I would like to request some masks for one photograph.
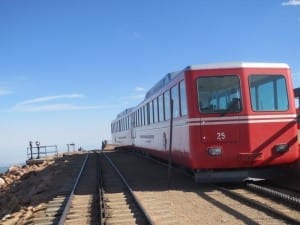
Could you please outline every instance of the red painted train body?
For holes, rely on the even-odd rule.
[[[119,114],[111,125],[113,143],[122,146],[133,146],[160,158],[167,159],[169,150],[170,130],[170,98],[173,102],[172,161],[194,171],[196,181],[227,180],[237,180],[249,178],[267,178],[282,165],[290,164],[299,159],[299,153],[297,141],[297,134],[296,111],[293,96],[293,90],[289,66],[282,63],[227,63],[219,64],[190,66],[179,72],[168,74],[151,89],[147,93],[143,102],[134,108],[128,109]]]

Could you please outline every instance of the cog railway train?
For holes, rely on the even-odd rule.
[[[232,181],[248,179],[265,179],[281,172],[283,165],[289,165],[299,160],[299,152],[297,138],[297,129],[296,112],[292,82],[289,66],[283,63],[269,63],[240,62],[236,63],[225,63],[189,66],[178,72],[170,73],[165,76],[146,93],[145,98],[138,106],[122,111],[111,124],[112,142],[118,146],[130,146],[157,157],[168,160],[170,139],[172,140],[171,151],[172,162],[192,171],[196,182],[227,181]]]

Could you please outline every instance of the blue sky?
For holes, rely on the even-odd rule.
[[[145,92],[166,73],[179,70],[191,64],[202,64],[218,62],[247,61],[284,62],[289,64],[292,69],[295,86],[300,86],[300,0],[228,0],[224,1],[190,0],[183,1],[175,0],[133,0],[129,1],[115,0],[108,1],[96,0],[0,0],[0,165],[21,162],[26,159],[26,149],[30,140],[34,141],[39,140],[42,145],[58,145],[60,151],[65,151],[68,143],[74,142],[77,147],[88,149],[100,148],[101,139],[110,139],[110,123],[117,113],[142,101]]]

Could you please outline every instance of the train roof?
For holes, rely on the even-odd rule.
[[[145,98],[146,99],[150,97],[155,94],[155,93],[166,85],[172,80],[176,78],[182,72],[190,70],[209,69],[217,69],[238,68],[284,68],[288,69],[289,65],[285,63],[275,63],[255,62],[230,62],[226,63],[205,64],[201,65],[191,65],[180,71],[169,73],[166,75],[159,81],[146,93]]]
[[[191,65],[185,68],[185,70],[189,70],[208,69],[218,69],[237,68],[284,68],[288,69],[289,67],[289,65],[285,63],[275,63],[257,62],[230,62],[226,63],[219,63],[211,64],[195,65]]]

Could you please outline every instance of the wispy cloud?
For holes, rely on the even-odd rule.
[[[145,96],[146,90],[145,88],[138,86],[133,89],[132,93],[130,93],[127,95],[121,96],[120,99],[121,100],[123,105],[134,105],[143,100]]]
[[[283,5],[281,6],[300,6],[300,0],[289,0],[285,2],[280,3]]]
[[[137,87],[136,86],[135,91],[141,92],[147,90],[145,88],[141,87]]]
[[[110,105],[97,105],[85,106],[81,106],[70,104],[45,104],[41,105],[17,105],[13,107],[11,111],[20,112],[42,112],[61,111],[69,111],[82,110],[101,109],[106,109],[113,108],[116,106]]]
[[[60,99],[69,99],[80,98],[84,98],[84,95],[80,94],[68,94],[64,95],[57,95],[41,97],[28,100],[24,101],[18,104],[21,105],[33,104],[38,103],[47,102]]]
[[[45,96],[32,99],[21,102],[12,107],[10,111],[17,112],[40,112],[61,111],[70,111],[81,110],[102,109],[106,109],[116,107],[112,105],[77,105],[70,103],[60,103],[54,102],[58,100],[69,101],[71,100],[69,99],[81,99],[85,97],[83,94],[65,94],[63,95],[59,95]]]

